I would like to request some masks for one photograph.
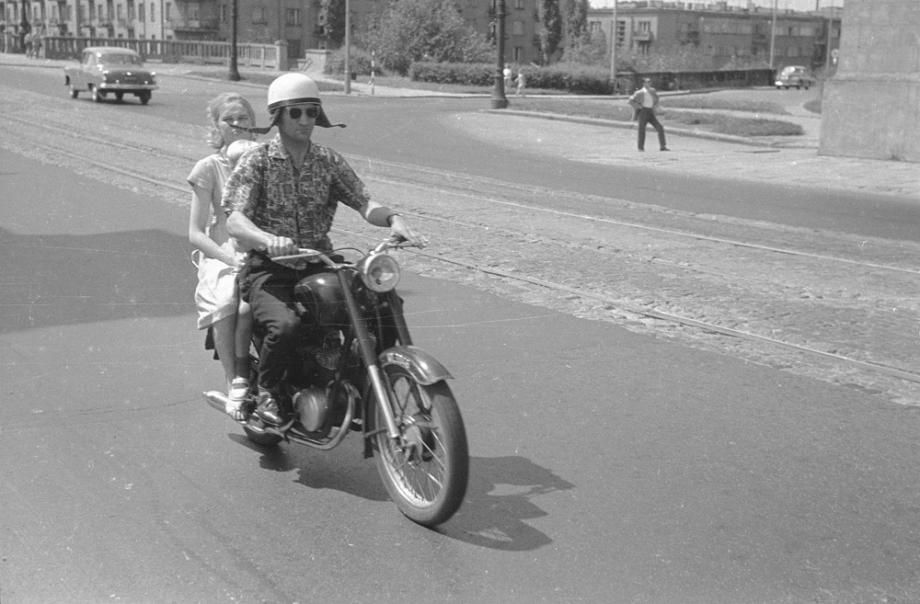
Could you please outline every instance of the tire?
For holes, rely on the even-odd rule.
[[[138,93],[137,95],[142,105],[147,105],[151,98],[151,92],[147,91]]]
[[[71,84],[69,86],[69,94],[72,99],[74,99],[78,98],[79,91]]]
[[[419,384],[407,369],[393,365],[385,368],[386,380],[394,396],[396,423],[401,434],[398,442],[388,437],[384,417],[379,405],[374,401],[374,433],[373,440],[377,453],[375,459],[378,471],[388,493],[401,512],[412,521],[424,526],[433,527],[447,521],[459,508],[466,493],[469,471],[469,455],[465,429],[456,400],[444,380],[430,385]]]
[[[122,92],[116,92],[115,95],[116,101],[121,102],[123,99],[124,93]]]
[[[91,92],[92,94],[92,100],[97,103],[102,103],[105,98],[105,93],[100,91],[97,87],[93,87]]]

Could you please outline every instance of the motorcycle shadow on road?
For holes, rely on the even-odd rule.
[[[196,272],[188,256],[181,251],[188,249],[187,239],[159,230],[140,230],[84,235],[18,235],[0,227],[0,252],[4,256],[2,313],[0,317],[0,333],[43,327],[107,321],[128,318],[175,316],[194,312],[193,296]]]
[[[527,520],[544,517],[548,514],[536,504],[538,496],[571,489],[576,486],[548,470],[519,455],[493,458],[471,457],[470,478],[466,499],[455,517],[437,529],[444,535],[474,545],[491,549],[509,551],[525,551],[534,550],[552,543],[552,538],[527,524]]]
[[[547,516],[546,512],[535,503],[537,497],[575,488],[573,484],[525,458],[518,456],[491,458],[471,457],[469,484],[464,502],[455,516],[435,530],[446,537],[485,548],[508,551],[531,551],[552,543],[551,537],[528,525],[525,521]],[[229,434],[232,440],[260,454],[259,464],[264,469],[277,472],[299,471],[298,483],[313,490],[332,489],[371,501],[389,503],[389,497],[380,480],[373,462],[362,458],[358,438],[350,445],[344,443],[336,451],[318,452],[283,445],[267,449],[250,442],[241,434]]]

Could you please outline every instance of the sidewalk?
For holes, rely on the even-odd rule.
[[[509,96],[509,109],[493,110],[484,102],[481,119],[463,120],[462,127],[471,135],[495,144],[555,155],[565,159],[605,164],[627,165],[704,176],[718,176],[728,180],[751,181],[854,192],[861,191],[909,198],[920,203],[920,166],[915,163],[817,155],[821,119],[802,111],[782,118],[803,125],[805,136],[749,139],[672,127],[665,123],[670,153],[657,152],[654,128],[648,130],[650,152],[638,153],[635,149],[635,124],[557,114],[514,111],[514,96]],[[161,76],[212,79],[226,79],[227,66],[151,62],[147,63]],[[489,95],[459,94],[432,91],[371,86],[365,81],[352,81],[351,92],[353,96],[406,97],[467,96],[488,99]],[[62,69],[70,60],[27,59],[24,55],[0,53],[0,64]],[[265,84],[244,80],[232,85],[265,88]],[[258,70],[241,67],[243,77]],[[270,76],[273,72],[266,70],[258,73]]]

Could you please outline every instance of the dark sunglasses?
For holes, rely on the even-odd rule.
[[[288,108],[288,114],[291,119],[296,120],[300,119],[302,114],[306,114],[306,117],[310,119],[314,119],[318,117],[320,110],[319,106],[310,106],[304,109],[297,107],[292,107]]]

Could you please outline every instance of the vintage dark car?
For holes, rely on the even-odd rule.
[[[72,98],[77,98],[80,92],[89,92],[95,102],[102,102],[110,92],[120,102],[126,94],[134,94],[144,106],[149,102],[153,90],[157,89],[155,73],[145,68],[139,55],[131,49],[114,47],[89,47],[83,50],[79,64],[64,67],[65,81]]]

